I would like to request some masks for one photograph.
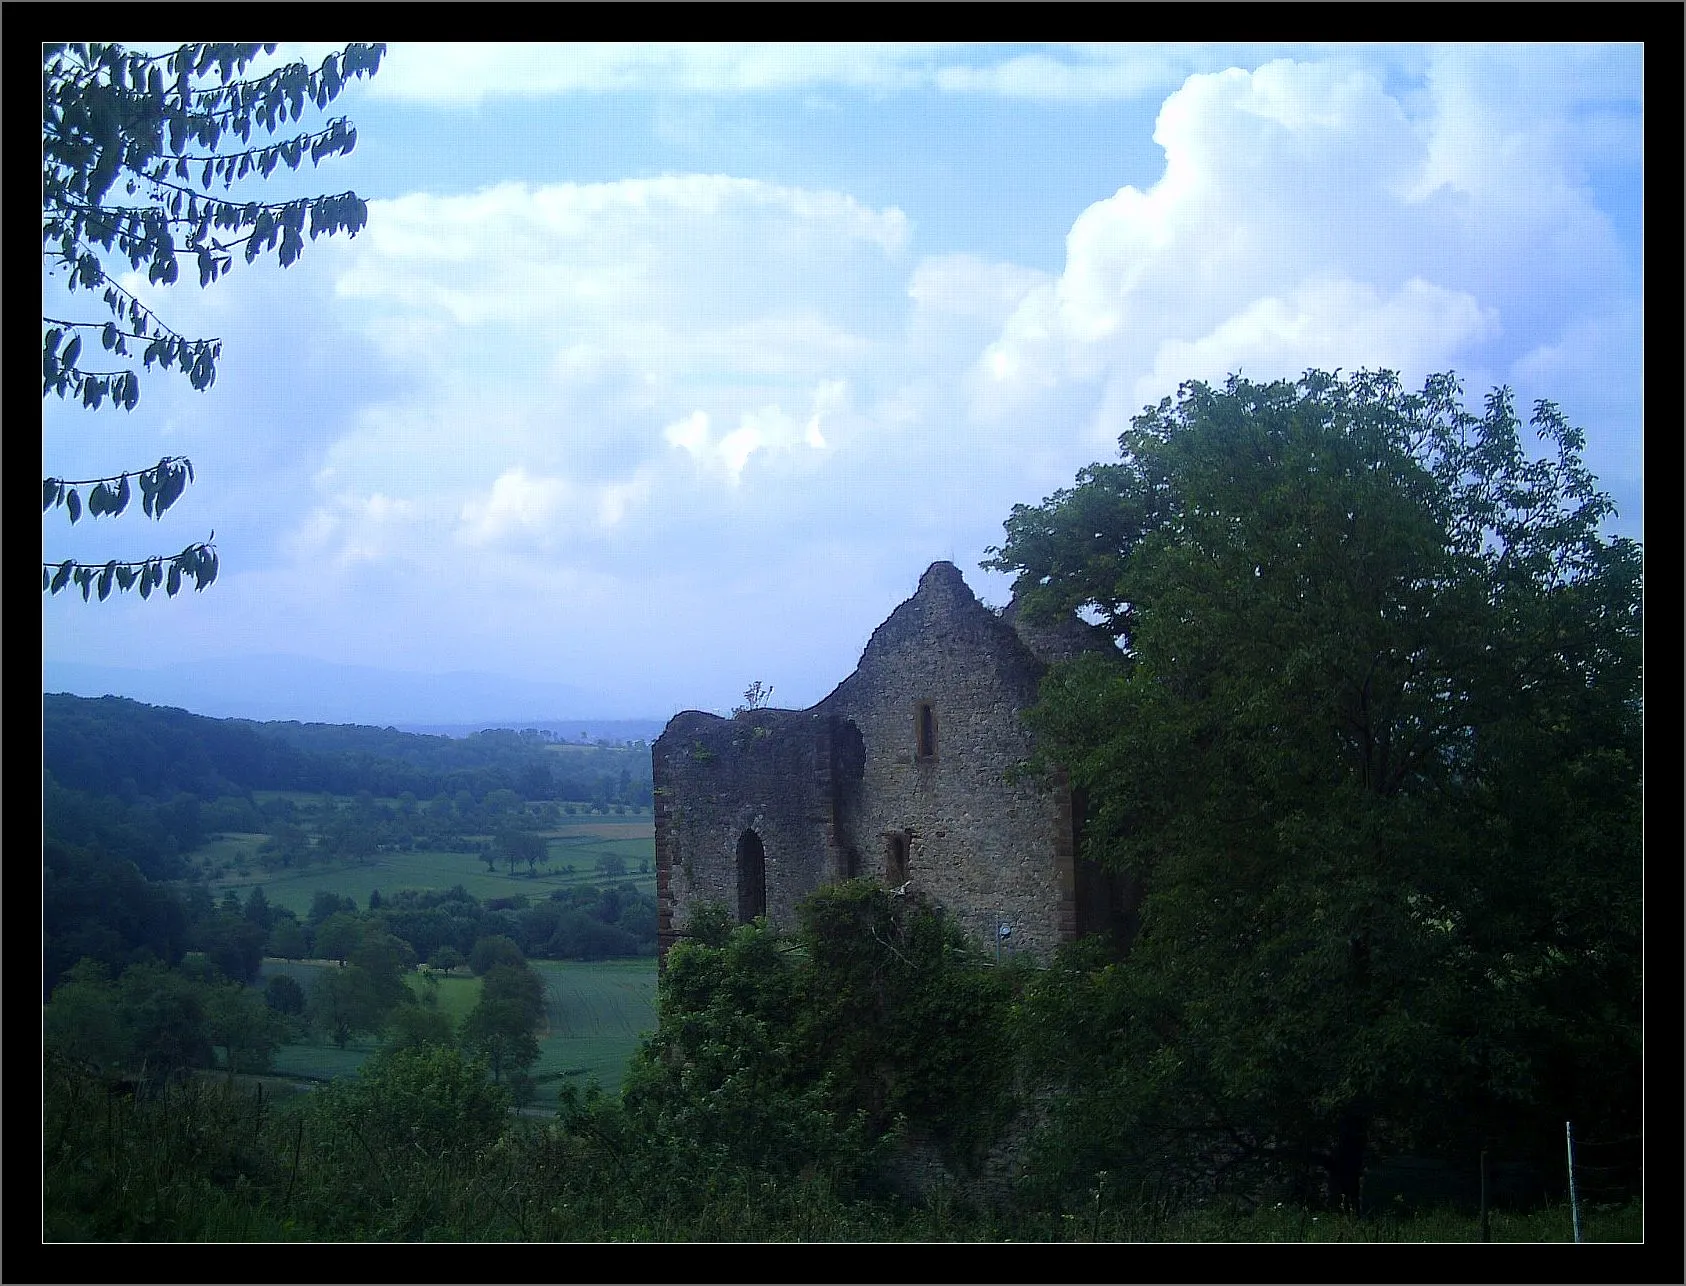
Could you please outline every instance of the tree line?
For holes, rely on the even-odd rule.
[[[43,764],[64,787],[103,795],[167,797],[184,792],[206,801],[260,790],[396,797],[408,792],[419,799],[455,798],[466,790],[477,800],[494,790],[511,790],[524,800],[572,800],[649,806],[649,751],[643,745],[570,748],[565,754],[546,749],[554,739],[534,730],[489,729],[462,739],[359,726],[215,719],[117,697],[88,698],[51,693],[43,697]]]
[[[457,954],[447,970],[422,970],[416,990],[405,980],[415,972],[415,952],[377,921],[336,914],[322,928],[323,945],[339,955],[338,967],[318,970],[307,987],[287,973],[273,974],[260,992],[223,967],[241,968],[217,952],[192,952],[176,968],[147,957],[116,971],[94,958],[84,957],[60,978],[43,1013],[43,1041],[49,1060],[106,1082],[157,1091],[197,1069],[221,1066],[230,1082],[238,1074],[266,1071],[278,1046],[313,1032],[342,1048],[355,1036],[381,1034],[384,1051],[435,1046],[459,1048],[485,1060],[494,1081],[513,1085],[524,1100],[530,1093],[529,1071],[539,1052],[535,1031],[545,1012],[545,985],[510,938],[491,936],[477,941],[466,959]],[[439,974],[466,966],[482,980],[475,1005],[457,1025],[438,1007]]]
[[[316,958],[345,959],[346,932],[367,923],[401,943],[408,958],[446,968],[468,956],[476,942],[491,936],[512,942],[524,957],[587,960],[655,954],[656,908],[654,897],[612,876],[600,884],[571,885],[538,899],[524,895],[480,901],[457,886],[447,890],[399,890],[383,897],[376,891],[367,910],[338,894],[320,890],[306,916],[269,902],[259,885],[243,901],[231,890],[216,902],[203,884],[169,885],[147,880],[131,862],[50,836],[43,848],[43,996],[50,996],[61,977],[85,957],[114,973],[148,960],[176,967],[192,952],[205,956],[224,978],[243,984],[254,981],[265,956],[289,960]]]

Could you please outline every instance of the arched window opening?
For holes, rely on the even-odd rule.
[[[747,923],[767,913],[765,850],[760,836],[753,830],[747,830],[737,844],[738,916],[740,923]]]

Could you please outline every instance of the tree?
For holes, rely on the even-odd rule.
[[[517,1005],[529,1026],[537,1025],[545,1014],[544,982],[529,964],[497,964],[487,971],[482,980],[481,999],[501,1002],[506,1001]]]
[[[364,926],[354,913],[342,912],[333,913],[317,927],[314,937],[315,949],[321,958],[337,960],[343,964],[363,939]]]
[[[210,1066],[212,1059],[206,1016],[207,987],[177,970],[152,962],[130,966],[117,981],[116,1000],[127,1032],[126,1046],[131,1067],[159,1081],[183,1069]]]
[[[223,1048],[227,1078],[230,1082],[236,1073],[266,1070],[275,1050],[282,1041],[286,1027],[279,1011],[269,1006],[261,995],[237,983],[223,983],[213,987],[206,1001],[207,1035],[212,1045]]]
[[[261,926],[246,918],[236,898],[233,910],[226,904],[194,926],[191,940],[224,977],[244,983],[254,980],[261,966],[267,934]]]
[[[450,1017],[438,1009],[419,1004],[403,1004],[394,1009],[389,1017],[382,1048],[388,1050],[421,1048],[430,1046],[451,1047],[455,1042],[455,1034]]]
[[[43,1039],[46,1046],[81,1066],[101,1074],[127,1064],[130,1050],[115,988],[103,963],[85,958],[65,972],[55,988],[43,1015]]]
[[[870,881],[855,880],[824,888],[798,904],[798,932],[782,938],[761,922],[733,926],[721,907],[701,908],[669,955],[659,988],[661,1024],[630,1065],[622,1098],[635,1137],[663,1140],[662,1166],[676,1190],[698,1191],[736,1175],[783,1183],[817,1171],[844,1190],[873,1179],[904,1131],[930,1139],[959,1168],[977,1162],[1013,1105],[1013,1057],[1005,1022],[1019,977],[1013,968],[995,969],[932,904],[917,894],[899,898]]]
[[[1087,1009],[1131,1015],[1124,1026],[1057,1043],[1114,1074],[1089,1080],[1121,1147],[1202,1152],[1209,1167],[1257,1162],[1323,1169],[1333,1196],[1355,1203],[1366,1153],[1376,1145],[1446,1143],[1503,1127],[1550,1138],[1550,1120],[1595,1118],[1615,1131],[1638,1122],[1642,555],[1636,543],[1598,534],[1612,507],[1582,463],[1583,436],[1547,401],[1531,418],[1546,454],[1525,452],[1510,393],[1496,389],[1472,415],[1449,374],[1407,394],[1389,373],[1307,374],[1298,383],[1191,385],[1137,418],[1120,440],[1122,461],[1090,468],[1040,507],[1015,507],[991,567],[1012,572],[1030,613],[1089,609],[1119,640],[1119,658],[1090,657],[1052,670],[1031,719],[1046,753],[1088,797],[1084,853],[1132,875],[1145,888],[1139,936],[1124,966],[1091,985],[1112,998]]]
[[[383,1185],[394,1175],[402,1175],[421,1162],[447,1160],[462,1165],[494,1143],[508,1125],[508,1094],[488,1081],[486,1067],[451,1048],[426,1046],[382,1051],[363,1066],[356,1077],[337,1080],[312,1097],[314,1114],[324,1127],[318,1136],[351,1172]]]
[[[538,1044],[527,1009],[519,1001],[511,999],[491,999],[484,996],[463,1020],[462,1041],[464,1048],[485,1057],[495,1084],[501,1082],[503,1070],[523,1071],[537,1060],[539,1052]]]
[[[597,864],[598,874],[606,878],[618,878],[626,875],[626,863],[624,858],[613,854],[606,854],[599,857]]]
[[[287,867],[309,859],[309,840],[302,828],[289,821],[281,820],[271,824],[270,837],[259,850],[259,861],[267,867]]]
[[[531,874],[539,861],[548,860],[548,846],[544,837],[538,833],[511,828],[503,828],[498,831],[495,842],[498,850],[508,862],[512,876],[518,862],[527,862]]]
[[[279,919],[268,940],[267,950],[270,955],[289,960],[300,960],[309,954],[311,946],[304,930],[295,919]]]
[[[499,964],[525,968],[525,958],[519,947],[511,938],[501,934],[484,936],[476,940],[469,954],[468,963],[472,972],[478,976],[483,976]]]
[[[312,985],[309,1003],[309,1015],[314,1025],[329,1036],[342,1049],[352,1036],[379,1031],[392,1007],[390,993],[367,971],[355,965],[342,968],[324,970]]]
[[[353,900],[326,890],[316,890],[313,895],[312,904],[306,918],[308,923],[314,930],[330,917],[342,911],[352,915],[357,915],[357,906]]]
[[[294,978],[285,974],[276,974],[268,979],[265,988],[265,999],[270,1008],[283,1016],[294,1017],[304,1014],[305,998],[303,990]]]
[[[442,945],[433,952],[429,962],[434,969],[447,973],[451,972],[464,964],[465,960],[461,952],[451,945]]]
[[[497,1083],[505,1070],[521,1075],[538,1058],[538,1042],[533,1030],[545,1016],[544,982],[522,958],[509,959],[506,951],[483,972],[481,995],[475,1007],[463,1020],[462,1037],[464,1048],[485,1056]],[[476,945],[476,954],[488,958],[482,947],[509,939],[489,938]]]
[[[222,341],[180,335],[119,281],[119,272],[144,270],[150,285],[175,284],[183,256],[193,256],[203,288],[231,269],[239,246],[247,263],[273,250],[282,268],[298,260],[307,235],[357,234],[367,220],[366,204],[352,192],[266,203],[252,198],[249,183],[354,149],[357,133],[344,118],[329,119],[323,127],[252,145],[253,129],[272,137],[303,116],[306,104],[324,109],[351,80],[377,72],[385,46],[352,43],[313,70],[298,62],[258,76],[238,75],[275,45],[187,44],[167,54],[145,55],[111,43],[43,45],[42,252],[49,274],[62,276],[67,291],[98,292],[107,320],[42,316],[43,396],[73,397],[92,410],[106,404],[132,411],[141,396],[135,355],[143,369],[178,370],[197,391],[213,384]],[[143,598],[162,585],[172,597],[189,578],[200,591],[213,583],[219,569],[213,534],[176,554],[93,565],[71,559],[43,563],[42,590],[57,593],[73,581],[87,597],[138,587]],[[194,478],[186,457],[165,457],[155,464],[88,479],[44,478],[43,512],[63,506],[73,524],[85,509],[91,517],[120,515],[130,503],[134,479],[147,516],[161,518]],[[116,368],[94,370],[85,360],[95,333]]]
[[[371,979],[385,1007],[389,1009],[411,1000],[411,994],[404,980],[406,974],[415,967],[415,953],[407,943],[376,925],[364,925],[361,939],[347,956],[349,966],[363,970]]]

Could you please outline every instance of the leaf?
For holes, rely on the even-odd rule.
[[[114,562],[109,562],[99,577],[98,586],[98,598],[103,602],[110,594],[115,574],[115,566]]]
[[[179,592],[181,586],[182,568],[182,563],[179,557],[172,561],[168,577],[167,594],[173,597]]]
[[[43,481],[43,512],[53,507],[59,500],[61,485],[58,480],[49,478]]]
[[[81,339],[79,335],[73,335],[66,347],[61,360],[62,365],[68,367],[74,367],[81,350]]]
[[[201,591],[214,582],[217,572],[217,561],[215,553],[207,546],[201,546],[197,552],[193,572],[196,583],[196,590]]]
[[[127,474],[125,472],[121,477],[114,507],[112,511],[113,515],[120,515],[127,506],[131,498],[131,491]]]
[[[73,524],[79,519],[81,512],[81,502],[74,488],[68,491],[66,498],[66,506],[69,512],[70,519]]]
[[[74,560],[65,560],[59,567],[54,575],[51,587],[52,593],[56,594],[61,591],[69,581],[76,566]]]

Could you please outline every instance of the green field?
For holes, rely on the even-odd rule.
[[[480,900],[526,895],[534,899],[546,897],[553,889],[603,882],[597,873],[598,858],[611,855],[623,859],[629,873],[613,882],[630,882],[642,892],[655,893],[653,823],[647,818],[566,817],[559,826],[547,830],[553,860],[534,876],[522,869],[512,876],[505,865],[492,872],[477,855],[434,851],[380,853],[363,863],[324,863],[266,873],[252,861],[247,875],[227,874],[208,884],[217,898],[230,888],[243,898],[252,887],[262,887],[269,902],[304,916],[317,889],[352,898],[359,906],[367,906],[370,892],[378,890],[386,897],[402,889],[445,890],[457,884]],[[194,861],[213,855],[218,863],[244,850],[253,854],[264,836],[221,836],[193,853]],[[575,867],[572,876],[560,869],[568,865]],[[649,872],[638,873],[642,863],[649,863]]]
[[[258,850],[269,837],[266,833],[250,833],[230,832],[216,835],[189,855],[189,860],[200,865],[204,870],[232,869],[243,865],[256,869]]]
[[[433,978],[433,983],[428,983],[420,971],[409,974],[406,980],[412,992],[421,1000],[431,991],[437,1008],[446,1014],[453,1023],[459,1023],[473,1008],[479,998],[482,986],[481,979],[460,971],[445,976],[435,971],[426,976]]]
[[[653,958],[591,962],[530,961],[547,983],[547,1033],[541,1033],[540,1057],[533,1074],[539,1077],[561,1076],[582,1087],[594,1079],[608,1092],[618,1091],[627,1063],[644,1037],[654,1031],[657,1022],[655,1004],[657,961]],[[554,1089],[543,1092],[541,1100],[554,1101]]]
[[[655,1029],[656,960],[649,958],[595,962],[530,961],[547,986],[547,1009],[533,1073],[540,1083],[533,1106],[552,1107],[558,1083],[565,1080],[583,1087],[594,1079],[609,1093],[618,1091],[627,1064],[643,1037]],[[377,1037],[354,1038],[343,1050],[315,1037],[281,1048],[274,1058],[272,1074],[311,1081],[354,1074],[379,1045]],[[457,1022],[474,1006],[481,984],[478,978],[457,974],[440,978],[437,996],[441,1008]],[[308,992],[317,973],[333,964],[265,960],[258,985],[281,973],[292,977]],[[420,995],[424,986],[419,975],[411,975],[410,986]]]

